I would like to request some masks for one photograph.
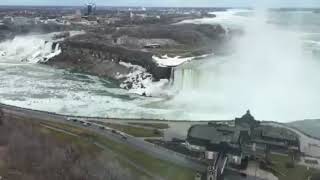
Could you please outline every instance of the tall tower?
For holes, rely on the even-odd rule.
[[[89,16],[94,14],[96,9],[96,4],[92,2],[91,3],[87,3],[86,5],[87,11],[86,15],[88,15]]]

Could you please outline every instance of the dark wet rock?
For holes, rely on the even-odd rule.
[[[218,25],[209,25],[203,24],[199,25],[195,24],[180,24],[178,25],[151,25],[141,26],[126,28],[122,28],[113,34],[114,37],[119,37],[125,35],[134,37],[139,38],[154,38],[171,39],[182,44],[190,46],[207,45],[208,43],[212,44],[213,41],[217,42],[223,40],[223,38],[226,33],[222,26]]]
[[[109,77],[115,79],[119,78],[119,74],[124,75],[130,73],[130,68],[118,63],[121,61],[140,66],[146,69],[148,73],[152,74],[154,80],[167,79],[171,78],[171,68],[167,67],[159,67],[153,60],[152,55],[163,55],[167,54],[171,56],[197,56],[212,53],[214,49],[217,51],[225,39],[226,31],[219,25],[208,25],[182,24],[180,25],[146,25],[130,27],[113,28],[109,29],[106,27],[100,30],[98,29],[90,30],[85,34],[69,38],[61,43],[62,53],[48,61],[46,64],[61,68],[71,69],[77,71],[89,73],[95,75]],[[158,48],[145,48],[144,44],[152,44],[153,42],[161,46]]]
[[[125,47],[109,45],[100,41],[89,41],[85,38],[86,36],[81,37],[75,38],[66,41],[61,44],[62,53],[47,62],[47,64],[60,68],[72,69],[72,70],[89,73],[90,74],[109,77],[114,79],[118,79],[118,75],[120,74],[124,75],[130,73],[130,68],[129,68],[118,63],[121,61],[129,63],[134,65],[138,65],[144,68],[153,75],[154,80],[166,79],[170,78],[171,68],[158,67],[156,63],[152,59],[152,54],[148,52],[144,52],[139,50],[134,50],[125,48]]]
[[[59,33],[55,35],[54,35],[53,39],[56,40],[58,39],[70,37],[70,32],[69,31],[66,31]]]

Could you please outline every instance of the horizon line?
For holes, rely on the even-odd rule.
[[[142,6],[122,5],[98,5],[97,8],[102,7],[116,7],[127,8],[125,7],[132,8],[140,8],[144,7],[147,8],[215,8],[234,9],[238,9],[236,8],[243,9],[254,9],[253,7],[245,6],[233,6],[235,7],[229,6],[147,6]],[[39,4],[35,5],[27,5],[23,4],[19,5],[14,5],[0,4],[0,8],[3,7],[82,7],[86,4],[80,5],[43,5]],[[311,7],[311,6],[302,7],[296,6],[284,6],[282,7],[270,7],[267,9],[320,9],[320,6]]]

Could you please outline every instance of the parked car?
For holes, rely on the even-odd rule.
[[[127,140],[127,136],[121,135],[121,137],[123,140]]]
[[[83,122],[83,125],[86,126],[91,126],[91,123],[85,122]]]
[[[74,122],[78,122],[78,120],[76,119],[70,119]]]

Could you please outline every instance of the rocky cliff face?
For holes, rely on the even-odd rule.
[[[160,25],[129,27],[123,27],[106,31],[99,28],[93,31],[89,31],[85,34],[68,38],[60,44],[62,53],[45,63],[55,67],[73,70],[78,72],[82,72],[118,80],[122,83],[130,82],[122,87],[133,87],[130,83],[137,84],[135,80],[141,81],[145,81],[144,77],[150,81],[150,75],[152,75],[152,81],[158,81],[162,79],[170,79],[171,75],[171,67],[160,67],[153,59],[153,55],[160,55],[180,56],[185,57],[212,53],[212,49],[217,50],[224,40],[226,32],[220,25],[203,25],[184,24],[180,25]],[[132,65],[138,65],[147,71],[142,70],[141,73],[132,73],[138,68],[132,68]],[[145,45],[154,43],[158,44],[158,48],[146,48]],[[143,85],[137,85],[143,88]],[[130,63],[124,64],[120,62]]]
[[[123,65],[119,64],[120,61],[136,65],[138,65],[144,68],[153,75],[154,80],[166,79],[170,78],[171,70],[170,68],[162,67],[158,67],[156,63],[152,59],[152,54],[148,52],[145,52],[137,50],[128,49],[124,47],[118,46],[109,45],[105,43],[95,41],[93,42],[86,39],[81,39],[81,37],[76,37],[72,39],[67,40],[60,45],[62,52],[61,54],[49,60],[46,64],[51,65],[55,67],[69,69],[77,71],[114,79],[118,79],[122,76],[128,75],[131,69]]]

